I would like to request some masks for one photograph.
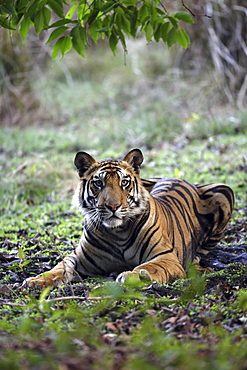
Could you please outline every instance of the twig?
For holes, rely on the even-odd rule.
[[[206,14],[196,14],[192,12],[190,8],[189,8],[185,5],[184,0],[181,0],[183,6],[193,17],[198,16],[210,18],[212,18],[212,17]]]
[[[166,13],[168,13],[167,10],[162,2],[163,1],[159,1],[160,6],[163,8]]]
[[[105,299],[123,300],[124,300],[124,297],[118,298],[116,298],[112,296],[106,296],[102,297],[98,296],[94,297],[88,297],[72,296],[68,296],[66,297],[60,297],[49,299],[45,299],[38,302],[40,303],[44,302],[48,303],[59,302],[71,300],[88,301],[99,301]],[[176,302],[177,298],[171,300],[167,300],[163,298],[156,298],[154,299],[155,303],[171,304]],[[15,307],[26,307],[26,304],[10,302],[0,302],[0,305],[5,305]],[[147,301],[151,298],[149,297],[143,297],[140,299],[133,296],[132,299],[136,299],[142,301]],[[173,311],[166,307],[161,308],[167,312],[172,313],[173,313]],[[130,298],[129,296],[128,299]]]
[[[96,297],[86,297],[72,296],[69,296],[65,297],[59,297],[51,299],[43,300],[48,303],[55,302],[70,300],[74,300],[87,301],[87,300],[92,301],[97,301],[105,299],[113,299],[117,301],[118,300],[124,300],[124,297],[116,298],[112,296]],[[160,303],[171,304],[176,302],[177,300],[177,298],[170,300],[172,299],[167,300],[163,298],[159,298],[159,299],[156,298],[154,299],[155,303]],[[143,297],[140,299],[133,296],[132,299],[136,299],[142,301],[146,301],[150,300],[150,297]],[[171,312],[168,308],[167,310],[168,310]],[[128,299],[130,298],[129,296]]]
[[[19,303],[21,304],[10,302],[0,302],[1,307],[2,306],[4,305],[14,307],[26,307],[26,304],[23,304]]]
[[[65,297],[59,297],[51,299],[44,300],[44,301],[49,303],[54,302],[64,301],[69,300],[76,300],[85,301],[87,300],[92,301],[96,300],[97,301],[104,299],[108,299],[113,298],[112,296],[98,297],[88,297],[72,296],[69,296]]]

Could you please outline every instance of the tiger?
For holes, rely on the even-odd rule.
[[[116,281],[123,284],[132,278],[149,282],[166,283],[185,278],[188,264],[194,262],[199,265],[201,256],[210,252],[222,238],[233,210],[234,202],[234,195],[232,189],[228,186],[220,183],[203,185],[199,184],[193,184],[184,179],[176,177],[155,178],[147,180],[140,177],[140,168],[144,158],[140,149],[133,149],[121,159],[96,160],[88,153],[81,151],[76,154],[74,161],[80,180],[74,198],[84,217],[84,224],[82,236],[77,247],[50,271],[35,277],[29,277],[24,281],[23,286],[44,288],[50,286],[57,286],[70,282],[76,275],[80,277],[91,276],[108,276],[114,272],[117,276]]]

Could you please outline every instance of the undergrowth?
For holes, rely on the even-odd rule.
[[[59,139],[50,144],[56,130],[44,128],[35,129],[21,129],[22,141],[18,140],[18,129],[6,130],[5,137],[2,141],[1,164],[4,175],[1,185],[2,202],[1,207],[0,248],[0,290],[1,294],[0,305],[0,338],[1,369],[23,369],[27,368],[60,370],[62,366],[68,369],[86,369],[90,368],[111,369],[186,369],[209,368],[226,369],[241,369],[246,367],[246,266],[241,264],[204,276],[192,271],[188,280],[181,280],[172,284],[143,286],[133,286],[124,287],[114,282],[114,276],[107,278],[88,278],[51,291],[21,291],[20,286],[25,278],[49,270],[77,245],[82,231],[82,217],[76,209],[71,208],[71,197],[77,181],[77,175],[73,165],[77,137],[67,145],[67,131],[59,131]],[[165,143],[163,147],[145,151],[146,161],[142,170],[143,177],[167,175],[180,176],[195,182],[206,182],[221,181],[233,186],[236,196],[236,205],[230,227],[235,228],[241,224],[239,231],[230,233],[221,247],[241,244],[246,251],[246,235],[243,229],[246,222],[246,171],[245,156],[246,138],[242,135],[223,135],[206,139]],[[109,148],[101,154],[99,150],[91,153],[98,158],[112,156],[113,149]],[[121,154],[119,148],[114,157]],[[36,145],[40,139],[40,150]]]

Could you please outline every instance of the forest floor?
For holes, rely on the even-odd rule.
[[[50,145],[52,132],[46,128],[5,131],[1,145],[1,167],[4,175],[1,190],[2,201],[1,210],[0,259],[0,369],[76,369],[149,369],[153,370],[160,369],[247,369],[247,244],[246,159],[245,155],[246,135],[231,136],[225,135],[216,136],[212,139],[191,140],[181,145],[177,143],[167,144],[157,150],[146,150],[146,160],[143,170],[144,177],[163,174],[181,176],[195,182],[226,182],[234,188],[236,202],[232,219],[228,226],[225,237],[219,244],[203,261],[205,266],[213,268],[214,272],[201,274],[191,268],[186,279],[163,285],[154,283],[140,286],[124,286],[114,282],[115,274],[105,278],[85,278],[59,288],[42,292],[38,290],[20,289],[23,279],[49,270],[77,245],[82,229],[82,217],[71,205],[70,199],[76,182],[76,175],[67,163],[73,156],[75,144],[63,152],[55,145]],[[35,140],[40,140],[42,153],[37,153]],[[64,133],[64,141],[68,134]]]
[[[139,40],[129,46],[129,56],[119,53],[115,58],[102,44],[88,49],[86,61],[70,52],[63,61],[48,63],[48,58],[30,59],[31,71],[24,74],[20,69],[20,58],[12,58],[13,68],[19,71],[16,85],[9,84],[0,97],[6,104],[5,127],[1,121],[0,143],[0,370],[92,370],[247,370],[247,129],[247,110],[237,110],[227,102],[222,86],[209,63],[203,75],[194,69],[182,72],[175,65],[181,54]],[[215,271],[202,274],[190,267],[186,279],[167,284],[130,285],[124,286],[115,282],[115,275],[103,278],[85,278],[55,289],[40,291],[20,288],[26,278],[49,270],[74,249],[78,242],[83,228],[83,216],[70,204],[78,179],[72,160],[78,150],[87,151],[97,159],[122,157],[125,152],[136,147],[142,149],[145,159],[141,172],[143,178],[172,176],[184,178],[193,183],[225,183],[233,189],[235,196],[235,207],[225,237],[203,261],[205,267],[210,267]],[[18,78],[23,78],[30,90],[26,93]]]

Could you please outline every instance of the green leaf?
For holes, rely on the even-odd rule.
[[[168,14],[161,9],[160,8],[156,8],[157,13],[164,19],[164,18],[168,18]]]
[[[146,39],[149,43],[152,39],[153,33],[153,29],[151,24],[150,23],[149,21],[146,26],[144,28],[146,36]]]
[[[11,22],[12,26],[16,29],[16,28],[19,24],[20,20],[21,20],[23,15],[22,14],[20,15],[16,14],[16,15],[11,17]]]
[[[78,17],[81,21],[82,20],[86,19],[88,14],[90,13],[90,9],[88,5],[89,4],[83,3],[78,6],[78,12],[77,10]]]
[[[162,25],[163,24],[159,23],[154,33],[154,38],[157,43],[159,40],[160,40],[162,32]]]
[[[98,30],[102,27],[102,23],[99,19],[95,19],[95,20],[90,26],[89,31],[90,35],[95,43],[96,43],[99,37],[99,33]]]
[[[94,0],[94,9],[98,9],[97,10],[101,9],[102,5],[102,1],[104,0]]]
[[[126,13],[124,11],[121,7],[118,7],[115,13],[116,15],[114,19],[115,23],[118,29],[122,29],[127,35],[130,35],[130,22],[127,17]]]
[[[168,46],[169,47],[171,47],[175,42],[176,44],[177,38],[177,30],[173,27],[168,33],[166,39]]]
[[[77,23],[77,21],[73,21],[70,19],[64,18],[66,19],[62,19],[51,24],[49,27],[50,28],[58,27],[69,23]]]
[[[117,44],[119,39],[118,38],[115,31],[113,31],[110,36],[109,39],[109,44],[112,51],[114,55],[116,54]]]
[[[25,12],[26,8],[27,5],[30,0],[21,0],[15,3],[17,4],[15,5],[17,13],[21,13]]]
[[[126,5],[127,6],[133,6],[137,4],[138,2],[138,0],[122,0],[122,4]]]
[[[43,14],[42,10],[43,9],[39,10],[36,14],[34,18],[34,27],[37,34],[39,34],[43,28],[44,22]]]
[[[72,41],[70,37],[68,36],[64,36],[59,39],[58,40],[55,44],[53,48],[52,55],[52,59],[55,59],[57,56],[60,51],[63,59],[65,53],[69,51],[72,47]]]
[[[42,11],[43,15],[43,17],[44,29],[48,29],[51,17],[51,13],[49,9],[47,7],[43,7]]]
[[[83,57],[85,57],[84,53],[85,49],[85,46],[87,42],[87,37],[86,30],[84,27],[78,26],[72,29],[70,33],[71,34],[73,46],[74,48],[78,53],[80,55]]]
[[[166,22],[162,24],[161,29],[161,37],[164,42],[167,42],[167,34],[169,30],[170,26],[170,23],[168,22]]]
[[[27,35],[29,31],[29,29],[32,23],[29,17],[28,18],[24,17],[20,23],[20,25],[19,32],[23,40],[25,40]]]
[[[45,7],[42,7],[36,14],[34,18],[34,27],[37,34],[38,34],[44,29],[48,29],[51,17],[51,13],[49,9]]]
[[[64,18],[64,16],[63,5],[61,1],[57,0],[49,0],[48,3],[49,7],[57,14],[59,18]]]
[[[18,250],[18,257],[22,260],[26,259],[25,258],[25,253],[22,247],[19,247]]]
[[[39,302],[41,302],[46,299],[46,298],[50,292],[52,288],[53,287],[46,287],[41,293],[39,298]]]
[[[190,24],[194,23],[194,21],[191,14],[185,11],[179,11],[181,12],[177,12],[174,16],[178,19],[186,23],[192,23]]]
[[[40,9],[44,7],[47,3],[47,0],[39,0],[38,3],[38,9]]]
[[[242,310],[247,311],[247,291],[241,291],[238,293],[237,302],[237,306]]]
[[[177,40],[180,46],[184,48],[187,48],[190,44],[190,40],[189,36],[185,30],[183,29],[179,29],[177,32]]]
[[[62,35],[68,28],[69,27],[64,26],[60,26],[62,27],[59,27],[52,31],[52,33],[51,33],[49,38],[47,42],[48,43],[52,42],[54,40],[58,37]]]
[[[150,19],[153,23],[154,22],[157,20],[158,16],[158,14],[156,8],[153,3],[149,2],[149,11]]]
[[[130,22],[126,15],[123,15],[122,18],[122,28],[124,32],[128,35],[130,35],[131,27]]]
[[[25,17],[30,17],[36,12],[37,8],[37,0],[32,0],[27,8],[25,13]]]
[[[72,47],[72,41],[70,37],[69,36],[65,36],[61,38],[63,39],[62,41],[62,45],[61,49],[62,55],[63,57],[65,52],[66,54]]]
[[[19,264],[21,265],[18,265],[22,268],[26,266],[32,262],[32,260],[28,259],[30,260],[26,260]]]
[[[141,23],[142,23],[149,17],[149,13],[148,8],[146,4],[143,4],[138,13],[138,18]]]
[[[202,296],[204,291],[205,291],[206,281],[206,277],[202,275],[201,276],[195,266],[192,263],[189,267],[187,275],[189,279],[189,284],[184,290],[183,295],[179,298],[179,302],[183,303],[183,304],[187,303],[196,297],[200,297]]]
[[[120,40],[125,53],[127,53],[126,42],[125,43],[125,38],[121,30],[118,30],[118,35]]]
[[[114,20],[115,24],[118,28],[121,28],[122,14],[124,12],[122,8],[120,7],[118,7],[115,12]]]
[[[174,18],[170,16],[171,17],[168,17],[169,20],[172,24],[173,26],[177,31],[178,27],[177,20]]]
[[[4,4],[0,5],[0,9],[5,13],[13,16],[13,15],[17,14],[16,13],[15,9],[11,3],[7,3],[5,2]]]
[[[93,11],[88,18],[88,22],[89,26],[94,22],[97,17],[99,13],[99,9],[97,9]]]
[[[112,8],[116,6],[116,2],[112,1],[110,1],[106,3],[100,8],[102,9],[100,9],[102,13],[106,13],[110,11]]]
[[[6,29],[10,30],[14,30],[16,29],[12,26],[12,22],[7,18],[5,17],[7,16],[4,15],[0,16],[0,26]]]
[[[65,17],[66,18],[67,18],[71,19],[73,16],[75,12],[78,7],[78,4],[76,4],[72,6],[71,7],[68,11]]]
[[[130,33],[133,38],[136,38],[137,29],[138,21],[138,10],[135,8],[133,8],[132,12],[133,12],[131,17],[130,20]]]

